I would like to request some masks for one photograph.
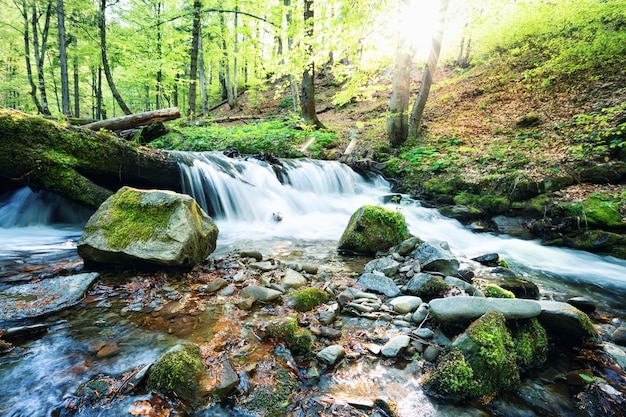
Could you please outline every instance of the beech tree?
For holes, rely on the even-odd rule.
[[[315,94],[315,87],[314,83],[315,67],[314,61],[312,55],[311,39],[314,33],[314,0],[304,0],[304,12],[303,17],[305,28],[305,49],[306,55],[309,60],[302,75],[301,115],[306,124],[311,125],[319,129],[325,127],[318,118],[316,113]]]
[[[57,17],[58,25],[57,30],[58,34],[61,83],[62,107],[62,113],[66,116],[71,116],[70,107],[69,79],[68,70],[66,46],[65,21],[64,0],[57,0]]]

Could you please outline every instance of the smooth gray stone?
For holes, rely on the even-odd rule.
[[[356,284],[358,288],[360,287],[366,290],[370,290],[384,294],[389,297],[394,297],[398,296],[401,292],[393,280],[387,277],[378,274],[370,273],[365,273],[360,276]]]
[[[568,303],[555,301],[543,300],[539,301],[542,311],[538,319],[548,332],[558,335],[564,341],[577,345],[579,345],[590,340],[600,340],[597,332],[585,313]]]
[[[252,298],[259,301],[265,302],[273,300],[280,297],[283,294],[279,291],[265,287],[259,286],[248,286],[242,290],[241,297],[248,298]]]
[[[401,314],[404,314],[415,311],[422,303],[422,298],[415,296],[400,296],[388,301],[393,307],[395,311]]]
[[[385,357],[395,357],[399,354],[401,350],[409,346],[410,342],[410,337],[407,335],[397,335],[393,337],[382,347],[381,352]]]
[[[332,345],[327,347],[322,350],[317,354],[317,358],[330,365],[334,365],[342,359],[345,355],[345,349],[340,345]]]
[[[66,276],[61,276],[43,280],[38,282],[13,286],[0,291],[0,322],[34,317],[58,311],[76,304],[82,299],[91,285],[100,275],[95,272]]]
[[[431,316],[442,322],[475,320],[489,311],[496,311],[502,313],[506,319],[524,319],[539,316],[542,310],[542,306],[538,302],[533,300],[511,299],[484,298],[478,297],[458,296],[460,297],[454,297],[433,299],[429,304],[429,311]]]

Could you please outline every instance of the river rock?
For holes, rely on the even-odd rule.
[[[228,285],[228,282],[223,278],[217,278],[209,282],[204,288],[203,286],[203,291],[207,293],[213,293],[220,290]]]
[[[618,327],[613,333],[612,331],[611,337],[614,343],[615,343],[622,346],[626,346],[626,327]]]
[[[422,303],[421,297],[411,296],[401,296],[393,299],[388,302],[393,306],[395,312],[402,314],[404,314],[415,311]]]
[[[317,354],[317,358],[328,364],[332,366],[339,362],[345,355],[345,349],[340,345],[332,345],[323,349]]]
[[[363,273],[359,278],[356,284],[356,286],[366,290],[369,290],[381,293],[389,297],[395,297],[401,293],[399,289],[393,280],[385,276],[373,273]]]
[[[207,376],[200,381],[200,390],[202,394],[209,395],[218,394],[221,398],[225,398],[239,383],[239,378],[228,359],[224,359],[208,369]]]
[[[393,277],[398,271],[400,264],[391,256],[388,256],[376,259],[371,261],[366,264],[363,270],[364,273],[371,273],[375,271],[378,271],[389,277]]]
[[[609,343],[604,343],[603,346],[604,350],[609,354],[622,369],[622,370],[626,370],[626,350],[623,346],[619,346],[615,344]]]
[[[448,284],[454,286],[461,289],[471,296],[481,297],[485,297],[484,293],[469,283],[461,279],[449,276],[443,280]]]
[[[42,280],[38,282],[12,286],[0,291],[0,322],[34,317],[58,311],[76,304],[82,300],[89,287],[99,277],[98,273],[93,272],[67,276],[61,276]]]
[[[425,273],[416,273],[403,288],[403,292],[406,293],[426,298],[440,297],[448,288],[448,284],[441,278]]]
[[[591,313],[595,312],[596,308],[595,303],[591,300],[585,297],[573,297],[569,299],[568,298],[567,303],[573,306],[586,313]]]
[[[338,250],[344,252],[370,254],[374,254],[379,251],[386,251],[409,237],[408,229],[403,215],[395,211],[376,206],[371,206],[367,205],[359,208],[351,217],[349,223],[343,233],[338,244]]]
[[[292,289],[296,289],[305,286],[307,283],[307,279],[300,273],[292,269],[288,268],[284,270],[284,275],[281,282],[281,286],[286,290]]]
[[[422,303],[413,314],[411,318],[411,320],[417,323],[420,323],[427,317],[428,313],[428,304],[426,303]]]
[[[261,262],[254,262],[249,264],[250,267],[265,272],[275,269],[275,267],[273,263],[269,261],[263,261]]]
[[[431,316],[441,322],[453,322],[474,320],[480,317],[489,311],[496,311],[504,315],[506,319],[524,319],[538,316],[542,311],[542,306],[536,301],[530,300],[487,298],[460,296],[458,297],[453,297],[433,299],[429,304],[429,309]]]
[[[563,340],[575,345],[579,345],[592,340],[598,340],[599,336],[589,318],[585,313],[573,306],[567,303],[555,301],[541,300],[539,302],[542,310],[539,316],[539,320],[549,333],[556,335]]]
[[[441,350],[438,346],[432,345],[428,345],[424,351],[423,354],[424,359],[430,362],[435,362],[438,357],[439,357]]]
[[[420,328],[419,329],[415,329],[412,333],[417,337],[424,339],[430,339],[434,337],[434,331],[428,328]]]
[[[499,256],[497,253],[489,253],[491,254],[486,254],[471,259],[483,265],[493,267],[498,266]]]
[[[282,294],[281,292],[276,290],[261,286],[248,286],[241,291],[241,296],[245,298],[251,298],[258,301],[265,302],[271,301],[279,298]]]
[[[383,356],[388,357],[397,357],[401,350],[409,346],[410,342],[410,336],[402,334],[393,337],[381,348],[381,352]]]
[[[403,241],[396,246],[395,252],[402,256],[409,255],[415,248],[417,246],[423,243],[423,240],[417,237],[413,236]]]
[[[459,271],[459,262],[449,251],[447,243],[441,242],[434,244],[425,242],[415,248],[415,250],[410,255],[415,259],[419,260],[422,265],[422,269],[426,271],[438,272],[447,276],[453,276]]]
[[[334,322],[338,316],[340,311],[338,302],[331,304],[326,304],[321,307],[317,310],[318,320],[324,325],[328,325]]]
[[[263,257],[263,256],[260,251],[254,250],[248,250],[246,251],[242,251],[239,253],[241,257],[248,258],[252,258],[256,260],[258,262],[262,261]]]
[[[77,243],[79,255],[88,263],[103,264],[121,264],[137,266],[148,264],[165,266],[188,267],[200,263],[215,250],[218,229],[214,222],[190,196],[169,191],[157,190],[141,190],[128,187],[124,187],[107,199],[91,217],[85,226],[84,232]]]

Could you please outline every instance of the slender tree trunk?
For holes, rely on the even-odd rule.
[[[107,53],[106,32],[106,19],[105,15],[106,9],[106,0],[101,0],[100,5],[99,21],[100,37],[100,47],[101,51],[102,67],[105,73],[108,85],[115,100],[125,114],[132,114],[132,112],[126,104],[121,96],[114,83],[111,70],[109,64]]]
[[[201,15],[201,2],[198,0],[194,0],[193,6],[194,12],[193,16],[192,39],[191,53],[189,89],[188,112],[188,117],[193,117],[196,112],[197,70],[198,64],[198,57],[199,39],[201,35],[201,25],[200,21]]]
[[[387,119],[387,134],[389,142],[393,147],[397,147],[401,145],[406,141],[408,132],[408,106],[410,91],[410,74],[413,54],[408,39],[406,39],[404,28],[406,26],[407,12],[410,4],[409,0],[399,0],[398,5],[397,48],[396,53],[392,89],[392,94],[390,99],[389,112]]]
[[[158,68],[156,76],[156,109],[161,109],[163,106],[163,73],[162,69],[163,65],[162,60],[163,59],[162,52],[162,15],[161,17],[164,7],[162,0],[157,3],[157,52]]]
[[[102,83],[102,68],[99,65],[97,75],[97,83],[96,98],[97,108],[96,119],[99,120],[106,118],[106,114],[103,110],[103,106]]]
[[[204,115],[208,114],[208,89],[206,71],[206,66],[204,61],[203,44],[202,35],[199,38],[199,51],[198,60],[199,74],[199,78],[201,89],[202,110],[201,114]]]
[[[37,87],[34,81],[31,64],[30,57],[31,56],[30,49],[30,28],[29,30],[30,23],[26,1],[24,0],[22,4],[23,8],[21,12],[24,19],[24,27],[23,31],[24,41],[24,53],[27,76],[29,83],[30,87],[30,91],[29,93],[36,107],[37,107],[38,113],[43,114],[43,109],[37,95]]]
[[[51,1],[48,1],[45,16],[44,28],[41,35],[41,49],[40,49],[37,23],[39,19],[35,2],[32,3],[32,19],[33,41],[35,58],[38,76],[38,87],[41,99],[42,114],[47,115],[51,115],[48,103],[45,83],[44,68],[44,62],[51,16],[52,5]]]
[[[180,109],[179,102],[179,92],[178,81],[180,77],[180,74],[176,74],[174,81],[173,90],[173,101],[174,107],[179,107]]]
[[[314,33],[314,0],[305,0],[304,3],[305,42],[307,43],[305,47],[307,55],[310,61],[304,71],[302,78],[302,92],[301,115],[306,124],[314,126],[318,129],[325,127],[318,118],[316,112],[315,100],[314,73],[315,66],[312,57],[312,49],[310,41]]]
[[[423,114],[428,97],[430,89],[432,85],[432,76],[437,67],[444,31],[445,21],[449,0],[441,0],[436,31],[432,39],[431,49],[428,60],[424,69],[423,77],[418,96],[412,110],[409,125],[409,129],[408,133],[409,137],[416,138],[419,133]]]
[[[78,62],[77,39],[75,36],[73,39],[74,48],[75,56],[74,54],[73,65],[74,91],[74,116],[79,119],[80,115],[80,92],[79,77]]]
[[[69,79],[66,48],[65,31],[65,23],[64,0],[57,0],[58,31],[59,45],[60,73],[61,71],[61,110],[64,115],[68,117],[71,117],[70,104]]]
[[[229,99],[229,106],[233,109],[237,107],[238,103],[237,97],[238,79],[238,61],[237,63],[238,55],[237,57],[238,51],[238,6],[239,5],[235,6],[234,27],[234,36],[233,71],[233,80],[231,88],[232,92]]]
[[[229,58],[226,39],[227,34],[226,29],[226,24],[224,15],[220,13],[220,26],[222,42],[222,63],[220,71],[220,80],[222,99],[230,101],[232,93],[230,87],[230,73],[229,66],[230,68]]]

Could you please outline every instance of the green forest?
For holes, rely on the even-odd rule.
[[[45,0],[0,0],[2,11],[0,19],[0,105],[67,123],[78,123],[173,107],[179,108],[182,118],[167,124],[169,133],[148,144],[155,148],[197,151],[236,149],[243,154],[268,153],[276,156],[365,161],[368,167],[396,180],[398,190],[441,204],[463,205],[493,214],[517,208],[545,210],[546,201],[527,201],[539,195],[581,183],[619,184],[624,174],[626,117],[626,1],[622,0],[467,0],[419,1],[319,0],[232,0],[181,2],[166,0],[83,1]],[[581,200],[598,191],[621,223],[626,196],[621,188],[573,190]]]

